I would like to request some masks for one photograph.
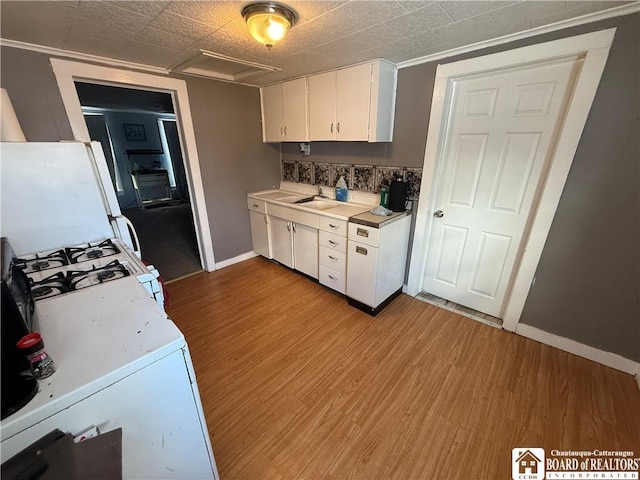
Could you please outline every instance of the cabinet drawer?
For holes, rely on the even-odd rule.
[[[320,215],[319,222],[319,228],[324,231],[332,233],[346,237],[348,233],[347,227],[348,223],[346,220],[342,220]]]
[[[346,253],[335,250],[324,246],[320,246],[319,251],[319,263],[321,266],[325,266],[334,270],[340,273],[346,273]]]
[[[380,229],[375,228],[363,225],[353,223],[349,223],[349,227],[348,238],[354,241],[377,247],[379,245]]]
[[[253,211],[265,214],[266,212],[266,202],[262,200],[258,200],[251,198],[247,197],[248,210]]]
[[[347,239],[339,235],[320,230],[319,233],[319,245],[323,246],[342,252],[347,252]]]
[[[324,285],[343,294],[346,292],[346,278],[345,274],[337,272],[327,267],[321,265],[319,268],[319,282]]]

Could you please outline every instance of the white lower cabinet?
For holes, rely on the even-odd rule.
[[[272,258],[270,237],[269,218],[266,214],[266,202],[259,200],[248,198],[247,201],[250,217],[250,222],[252,242],[252,247],[254,252],[267,258]]]
[[[250,219],[252,238],[252,244],[254,252],[267,258],[273,258],[270,251],[268,215],[262,214],[250,210]]]
[[[290,268],[293,268],[293,238],[292,234],[291,221],[277,217],[271,216],[270,218],[271,244],[272,258],[282,264]]]
[[[382,223],[377,227],[351,223],[349,225],[347,260],[347,281],[346,294],[351,304],[356,306],[372,314],[376,314],[385,305],[385,301],[393,298],[394,294],[403,287],[406,267],[411,216],[407,215]]]
[[[271,230],[271,236],[272,254],[274,259],[282,264],[306,274],[313,278],[318,279],[318,229],[303,224],[288,220],[279,217],[271,216],[269,221]]]

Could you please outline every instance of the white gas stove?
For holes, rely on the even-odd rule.
[[[158,280],[159,272],[152,266],[147,266],[120,240],[116,238],[76,245],[53,250],[24,255],[14,260],[14,264],[22,269],[30,280],[32,293],[35,301],[43,300],[73,293],[86,288],[94,288],[102,284],[130,276],[135,276],[160,306],[164,306],[162,286]]]

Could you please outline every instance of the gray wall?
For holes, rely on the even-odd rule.
[[[246,200],[247,192],[280,186],[280,152],[279,145],[262,144],[259,89],[189,76],[182,76],[186,80],[201,170],[207,201],[208,214],[214,246],[214,253],[217,262],[252,251],[249,217]]]
[[[220,262],[252,250],[246,196],[246,192],[269,188],[280,183],[280,146],[262,144],[259,92],[256,88],[185,76],[189,98],[195,132],[216,261]],[[1,47],[1,86],[7,90],[26,137],[30,141],[47,141],[72,140],[73,136],[49,60],[49,55],[6,47]]]
[[[1,63],[0,68],[0,80],[2,88],[6,89],[24,133],[27,141],[48,141],[73,140],[73,135],[53,72],[47,56],[43,54],[13,48],[1,47],[0,52]]]

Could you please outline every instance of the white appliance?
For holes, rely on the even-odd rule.
[[[126,219],[121,215],[100,143],[61,142],[57,143],[0,143],[1,195],[1,217],[0,234],[8,238],[37,292],[35,329],[42,334],[46,350],[58,367],[53,375],[39,382],[39,391],[27,405],[0,422],[0,454],[2,463],[55,428],[77,435],[87,431],[122,429],[123,478],[219,478],[211,446],[192,363],[184,336],[166,314],[146,284],[157,280],[131,249],[133,245]]]
[[[65,142],[49,143],[1,143],[2,177],[1,234],[8,238],[18,257],[28,259],[47,256],[51,251],[86,244],[94,245],[111,238],[121,256],[112,258],[123,261],[130,273],[134,274],[162,307],[164,303],[162,289],[157,279],[158,273],[153,266],[148,267],[137,258],[140,254],[135,229],[121,212],[100,143]]]

